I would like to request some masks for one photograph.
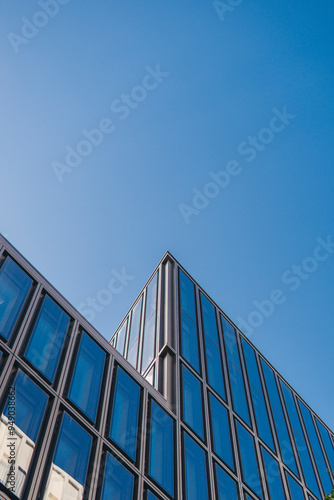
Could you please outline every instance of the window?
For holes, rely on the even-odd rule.
[[[53,381],[64,340],[69,324],[70,319],[50,297],[46,296],[30,339],[25,355],[26,359],[30,361],[37,369],[47,377],[49,381]]]
[[[6,484],[7,475],[11,472],[10,468],[11,464],[10,460],[15,460],[15,479],[14,492],[20,499],[26,476],[29,470],[35,446],[40,429],[48,398],[46,394],[29,378],[23,372],[19,370],[14,381],[12,386],[8,388],[8,398],[0,422],[0,433],[6,440],[8,447],[4,445],[0,461],[0,466],[1,470],[0,481]],[[16,441],[13,446],[9,447],[10,440]],[[6,485],[10,488],[12,486],[10,483]]]
[[[57,443],[49,475],[48,482],[44,496],[44,500],[51,498],[56,498],[60,500],[65,500],[69,498],[80,500],[83,498],[84,487],[86,480],[87,471],[92,441],[92,437],[72,418],[66,413],[64,413]]]
[[[213,387],[221,397],[225,400],[225,391],[221,357],[220,354],[220,346],[218,338],[218,334],[214,307],[205,296],[201,293],[201,300],[203,323],[204,338],[206,358],[206,362],[208,383]]]
[[[263,459],[265,467],[267,482],[271,500],[285,500],[285,496],[282,485],[279,469],[277,462],[265,449],[261,447],[262,451]]]
[[[126,338],[127,323],[128,321],[126,320],[119,330],[117,336],[117,341],[116,348],[119,353],[120,351],[120,353],[122,356],[124,352],[125,336]]]
[[[204,439],[203,417],[202,408],[202,391],[200,382],[186,367],[182,365],[183,398],[182,413],[184,422],[202,439]]]
[[[28,277],[25,272],[8,257],[7,257],[0,270],[0,334],[7,340],[8,340],[14,326],[29,292],[32,282],[31,278]]]
[[[194,285],[181,270],[179,274],[180,280],[180,305],[181,327],[181,351],[182,355],[198,373],[200,371],[199,362],[198,339],[195,300]]]
[[[173,420],[155,401],[151,400],[151,406],[149,426],[149,475],[154,480],[170,495],[174,496],[174,425]]]
[[[142,305],[142,295],[141,297],[133,308],[132,310],[129,336],[128,349],[127,359],[136,369],[137,365],[137,361],[138,341],[140,330],[141,311]]]
[[[301,486],[292,478],[290,474],[286,473],[290,494],[290,499],[293,500],[304,500],[304,496],[303,493]]]
[[[291,442],[286,423],[280,399],[278,392],[274,374],[270,367],[262,360],[261,361],[262,367],[269,398],[273,417],[274,420],[283,461],[295,474],[298,478],[299,475]]]
[[[232,469],[234,469],[234,464],[231,440],[230,429],[228,417],[228,412],[226,408],[210,393],[209,397],[211,414],[211,424],[213,445],[212,446],[215,453]]]
[[[133,498],[134,488],[134,476],[109,453],[107,453],[103,484],[101,498],[101,500],[109,500],[113,499],[118,500],[130,500]]]
[[[235,330],[229,322],[222,316],[221,316],[225,345],[228,362],[231,390],[234,410],[250,427],[250,422],[249,413],[242,371],[239,354],[236,334]]]
[[[156,326],[156,312],[157,290],[157,275],[156,273],[147,287],[146,298],[145,319],[144,324],[143,339],[142,362],[141,373],[144,373],[155,356],[155,342],[156,334],[155,336]]]
[[[147,490],[146,495],[146,500],[159,500],[157,496],[152,493],[151,491]]]
[[[218,500],[237,500],[239,499],[236,482],[220,467],[216,463],[216,478],[218,494]]]
[[[261,484],[257,462],[253,438],[249,432],[237,421],[237,431],[239,443],[240,456],[242,468],[243,479],[246,485],[250,488],[262,499],[262,493]]]
[[[118,366],[117,371],[114,393],[109,437],[134,461],[136,457],[138,426],[140,394],[140,387]]]
[[[185,470],[184,474],[185,480],[184,488],[185,494],[185,500],[208,500],[209,498],[207,476],[207,466],[205,453],[201,447],[196,444],[192,438],[188,434],[184,433],[184,466]]]
[[[333,470],[334,472],[334,448],[332,443],[328,432],[322,424],[316,419],[316,422],[323,442],[326,452],[329,461],[331,466],[331,470]]]
[[[297,448],[297,449],[304,474],[305,481],[307,485],[314,494],[320,498],[320,493],[311,461],[304,434],[300,422],[295,404],[291,390],[281,381],[281,385],[283,392],[286,405]]]
[[[87,334],[83,332],[81,338],[80,345],[77,357],[71,385],[69,393],[69,399],[93,421],[95,421],[101,387],[102,377],[104,366],[106,356],[104,352]]]
[[[261,382],[260,379],[255,353],[252,347],[243,339],[242,340],[243,348],[246,366],[251,393],[254,411],[256,419],[257,427],[260,438],[275,452],[275,447],[273,442],[272,433],[270,425]]]

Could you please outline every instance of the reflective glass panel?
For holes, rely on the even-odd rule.
[[[226,399],[225,392],[223,373],[222,369],[222,365],[219,347],[210,340],[210,338],[205,335],[205,348],[206,358],[207,372],[208,382],[211,387],[224,399]]]
[[[327,456],[331,466],[331,470],[333,470],[334,472],[334,448],[332,443],[328,432],[322,424],[316,419],[317,425],[324,445],[326,452]]]
[[[150,491],[148,491],[147,494],[147,500],[159,500],[158,497],[157,497]]]
[[[69,399],[89,417],[93,421],[95,421],[101,387],[102,377],[104,366],[106,356],[104,352],[88,335],[83,332],[81,339],[75,367],[69,394]]]
[[[332,483],[329,475],[327,471],[327,466],[325,460],[314,425],[312,419],[310,412],[300,400],[298,401],[301,411],[306,428],[310,443],[314,458],[317,466],[324,490],[325,491],[331,491]]]
[[[199,359],[198,346],[197,327],[195,323],[190,319],[184,311],[181,311],[181,347],[182,355],[197,372],[199,372]]]
[[[127,320],[126,320],[120,329],[117,336],[117,341],[116,348],[118,352],[120,352],[121,355],[123,355],[124,351],[124,347],[126,334],[127,326]]]
[[[218,500],[238,500],[239,497],[237,491],[237,486],[235,481],[220,467],[216,463],[216,474],[217,484],[218,496]]]
[[[202,293],[201,296],[202,313],[203,321],[203,329],[205,334],[217,345],[219,345],[217,327],[216,321],[215,310],[213,305]]]
[[[32,281],[19,266],[17,266],[8,256],[0,269],[0,333],[7,341],[11,333],[17,319],[30,289]]]
[[[185,471],[184,475],[185,479],[185,483],[184,487],[186,500],[209,500],[207,477],[207,469],[205,453],[203,449],[198,446],[188,434],[184,433],[184,463]]]
[[[46,406],[48,397],[38,386],[21,371],[19,370],[12,386],[8,388],[8,397],[0,422],[0,482],[4,484],[16,494],[20,498],[21,494],[30,465],[40,427]]]
[[[156,311],[157,289],[157,274],[155,274],[148,286],[146,296],[146,301],[145,316],[143,337],[142,366],[141,373],[144,373],[147,368],[155,356],[156,324]]]
[[[280,475],[279,468],[276,460],[274,460],[270,454],[262,447],[262,452],[265,468],[268,488],[270,493],[270,500],[285,500],[285,496]]]
[[[196,324],[196,312],[195,303],[194,286],[190,279],[180,270],[180,297],[181,307]]]
[[[101,500],[130,500],[133,498],[134,482],[134,476],[119,462],[109,453],[107,453],[106,465],[104,472],[104,476]]]
[[[231,469],[234,469],[234,465],[229,423],[228,418],[228,412],[224,406],[211,394],[209,395],[210,402],[211,416],[212,428],[213,450]]]
[[[174,464],[173,460],[174,454],[174,428],[173,419],[159,406],[152,400],[151,405],[150,434],[149,463],[149,474],[169,495],[173,496],[174,492]]]
[[[136,369],[137,363],[138,340],[140,331],[141,310],[142,305],[142,296],[132,310],[130,327],[128,349],[127,359]]]
[[[184,366],[182,366],[183,395],[183,419],[186,424],[204,440],[202,405],[202,395],[201,382]]]
[[[297,477],[299,476],[293,451],[290,438],[287,427],[280,400],[274,375],[270,367],[262,360],[261,360],[264,376],[269,398],[273,417],[277,433],[282,456],[284,463],[295,473]]]
[[[135,461],[136,456],[136,450],[139,412],[140,394],[140,388],[123,370],[118,367],[117,372],[112,412],[110,431],[110,438],[126,453]]]
[[[272,435],[262,387],[260,379],[254,350],[243,338],[242,341],[243,348],[248,378],[250,385],[252,399],[256,420],[258,432],[261,439],[274,451],[275,451]]]
[[[290,500],[305,500],[301,486],[289,475],[291,474],[286,473],[286,477],[287,477],[290,494]]]
[[[309,452],[307,448],[305,437],[301,426],[292,393],[288,387],[281,381],[281,384],[288,413],[296,444],[305,479],[306,484],[314,494],[320,498],[320,493],[311,461]]]
[[[55,374],[63,344],[69,324],[70,318],[49,296],[46,296],[44,301],[25,353],[25,357],[41,372],[52,382]]]
[[[64,413],[50,472],[48,482],[44,496],[44,500],[54,499],[61,500],[66,500],[70,499],[81,500],[83,496],[92,441],[92,436],[87,433],[81,426],[66,413]]]
[[[222,316],[221,316],[226,352],[227,356],[233,404],[234,409],[246,423],[250,426],[250,422],[249,413],[241,365],[235,330],[229,322]]]
[[[262,494],[261,483],[258,469],[253,437],[251,435],[238,421],[237,423],[237,431],[238,437],[241,462],[242,467],[243,479],[246,485],[250,488],[262,499]]]

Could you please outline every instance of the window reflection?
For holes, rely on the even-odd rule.
[[[144,324],[143,337],[142,360],[141,373],[144,373],[155,356],[156,325],[156,312],[157,290],[157,278],[158,274],[156,273],[147,287],[146,298],[145,317]]]
[[[220,467],[216,463],[216,475],[218,495],[218,500],[237,500],[239,499],[236,482]]]
[[[186,367],[182,365],[183,396],[183,401],[182,410],[184,422],[200,437],[204,439],[203,419],[202,408],[202,391],[200,382]]]
[[[290,474],[286,473],[286,475],[290,492],[290,500],[304,500],[304,497],[302,489],[300,485],[292,478]]]
[[[210,400],[211,417],[212,427],[213,449],[216,454],[232,469],[234,469],[234,464],[231,440],[230,429],[227,409],[210,393],[209,402]]]
[[[17,319],[27,296],[32,283],[32,281],[21,268],[14,263],[8,256],[0,269],[0,334],[7,340],[8,340]]]
[[[138,341],[140,330],[140,325],[142,302],[142,296],[134,307],[131,314],[131,319],[129,336],[128,349],[127,359],[136,369],[137,365],[137,361]]]
[[[251,435],[238,421],[237,423],[237,430],[242,470],[243,479],[245,483],[250,488],[262,499],[262,493],[261,482],[258,469],[253,437]]]
[[[279,468],[277,463],[267,451],[262,447],[262,453],[265,467],[267,482],[271,500],[285,500],[285,494],[284,494],[280,475]]]
[[[194,285],[189,278],[180,270],[179,276],[180,278],[180,305],[181,327],[181,351],[182,355],[192,366],[196,371],[200,371],[199,363],[198,340],[197,326]]]
[[[109,453],[107,453],[106,463],[104,473],[103,485],[101,497],[101,500],[130,500],[133,498],[134,488],[134,476],[113,456]]]
[[[205,453],[203,449],[198,446],[188,434],[184,433],[184,453],[185,483],[184,487],[186,500],[208,500],[209,498],[207,476],[207,467]]]
[[[92,441],[92,437],[74,420],[66,413],[64,413],[60,430],[46,489],[44,496],[44,500],[82,500],[83,496]]]
[[[51,381],[53,381],[61,351],[70,320],[67,314],[48,296],[46,296],[30,339],[25,355],[28,360]]]
[[[48,397],[39,387],[22,372],[19,370],[12,386],[8,388],[8,398],[0,422],[0,482],[4,484],[20,498],[22,491],[32,458],[37,438],[46,406]]]
[[[116,348],[119,353],[123,356],[124,352],[125,336],[126,338],[127,323],[128,321],[126,320],[119,330],[117,336],[117,341]]]

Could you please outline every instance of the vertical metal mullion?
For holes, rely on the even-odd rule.
[[[140,434],[140,438],[138,439],[140,448],[139,453],[139,460],[138,467],[140,474],[138,481],[138,489],[137,496],[138,500],[140,500],[143,498],[143,494],[144,488],[142,476],[145,476],[146,460],[146,450],[148,450],[147,435],[148,411],[148,392],[146,388],[142,388],[141,401],[141,413],[140,417],[141,426],[139,430]]]
[[[175,300],[174,305],[174,325],[171,323],[174,327],[175,336],[174,337],[174,347],[176,351],[176,357],[174,365],[174,373],[175,381],[174,385],[175,391],[175,396],[174,400],[175,404],[175,411],[177,418],[175,428],[176,437],[175,435],[176,448],[174,458],[176,458],[177,481],[176,490],[176,499],[181,500],[183,497],[183,484],[184,480],[183,475],[183,446],[182,439],[181,416],[181,389],[180,366],[181,325],[180,318],[180,296],[179,292],[180,288],[179,283],[179,266],[175,263],[173,267],[174,286],[173,288]]]

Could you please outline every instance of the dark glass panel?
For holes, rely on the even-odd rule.
[[[286,477],[287,477],[290,494],[290,500],[305,500],[301,486],[289,475],[291,474],[286,473]]]
[[[250,488],[262,499],[262,494],[261,483],[258,469],[253,437],[251,435],[238,421],[237,426],[239,445],[240,454],[241,462],[242,467],[243,479],[246,485]]]
[[[46,296],[44,301],[25,353],[25,357],[42,373],[52,382],[55,374],[64,341],[69,324],[70,318],[49,296]]]
[[[101,500],[130,500],[133,498],[134,482],[134,476],[108,452],[105,467]]]
[[[11,333],[17,319],[30,289],[32,281],[19,266],[17,266],[8,256],[0,269],[0,333],[7,341]]]
[[[115,389],[110,430],[110,438],[126,453],[135,461],[136,454],[139,412],[140,396],[140,388],[123,370],[118,367],[117,372]]]
[[[117,351],[122,355],[124,354],[124,348],[126,333],[127,327],[127,323],[128,321],[126,320],[118,332],[117,338],[117,342],[116,347]]]
[[[317,420],[316,420],[319,431],[326,451],[327,456],[331,466],[331,470],[333,470],[334,472],[334,448],[328,432],[322,424]]]
[[[185,476],[185,500],[208,500],[209,498],[207,478],[207,468],[205,454],[202,448],[199,447],[188,434],[184,433],[184,453],[185,459],[184,463],[185,471],[184,478]]]
[[[325,460],[314,425],[312,419],[310,412],[300,400],[298,400],[301,411],[306,428],[310,443],[314,458],[317,466],[324,490],[325,491],[331,491],[332,485]]]
[[[183,419],[186,424],[204,440],[203,418],[202,409],[202,393],[201,384],[197,378],[184,366],[182,366],[183,394]]]
[[[61,469],[73,479],[83,486],[85,484],[89,458],[92,441],[92,436],[87,433],[81,426],[66,413],[64,413],[55,452],[53,460],[53,464]],[[49,488],[52,484],[53,480],[60,473],[52,466],[49,479]]]
[[[195,303],[194,286],[190,279],[180,270],[180,301],[181,307],[196,324],[196,312]]]
[[[218,346],[219,346],[217,327],[216,320],[215,311],[214,307],[210,301],[202,294],[201,295],[202,314],[203,320],[203,329],[205,334]]]
[[[234,469],[234,464],[231,440],[229,423],[228,418],[228,412],[224,406],[210,393],[210,402],[211,416],[212,428],[213,450],[231,469]]]
[[[320,498],[320,493],[308,449],[295,404],[292,393],[288,387],[281,381],[281,384],[288,413],[293,432],[305,479],[306,484],[314,494]]]
[[[196,325],[187,315],[184,311],[181,311],[181,341],[182,339],[181,347],[182,355],[197,372],[199,372],[199,361],[198,344],[197,329]]]
[[[147,494],[147,500],[159,500],[158,497],[157,497],[150,491],[148,491]]]
[[[87,335],[83,332],[81,339],[77,358],[69,394],[69,399],[89,417],[93,421],[95,421],[99,398],[101,387],[102,377],[106,355],[102,349]]]
[[[262,452],[265,468],[268,486],[271,500],[285,500],[285,496],[280,475],[279,468],[277,463],[267,451],[262,447]]]
[[[243,338],[242,341],[248,378],[250,385],[252,399],[257,425],[258,432],[261,439],[274,451],[275,451],[268,415],[265,402],[257,364],[254,350]]]
[[[127,359],[136,369],[137,363],[138,339],[140,331],[141,310],[142,306],[142,296],[132,310],[130,328],[129,336],[128,349]]]
[[[157,274],[155,274],[148,286],[147,290],[146,299],[145,320],[144,324],[143,339],[142,362],[142,366],[141,373],[144,373],[147,368],[155,356],[156,324],[156,312],[157,290]]]
[[[149,474],[169,495],[173,496],[174,492],[174,428],[173,419],[159,406],[152,400],[151,405],[150,433],[149,464]]]
[[[239,354],[236,335],[234,327],[227,320],[224,316],[221,316],[221,319],[223,331],[227,358],[233,362],[235,366],[237,366],[241,370]]]
[[[221,359],[220,353],[220,349],[205,335],[205,346],[206,358],[207,370],[208,382],[211,387],[224,399],[226,399],[225,392],[224,382]]]
[[[239,496],[238,495],[236,482],[220,467],[216,463],[216,476],[217,480],[218,500],[238,500]]]
[[[298,477],[299,475],[291,442],[281,404],[273,372],[267,364],[262,359],[261,361],[265,380],[274,420],[282,457],[284,462]]]

